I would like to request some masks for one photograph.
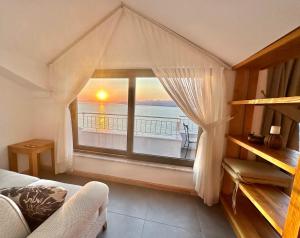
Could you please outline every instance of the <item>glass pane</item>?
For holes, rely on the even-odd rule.
[[[143,154],[163,156],[194,160],[195,156],[198,134],[198,126],[189,119],[186,116],[167,93],[157,78],[136,78],[136,95],[134,137],[133,152]]]
[[[78,138],[80,146],[81,145],[119,150],[127,150],[127,129],[128,107],[128,78],[91,78],[78,96]]]

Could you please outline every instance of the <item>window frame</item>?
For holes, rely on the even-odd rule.
[[[164,156],[143,154],[141,153],[133,153],[134,133],[135,100],[136,84],[136,78],[149,77],[156,77],[151,69],[114,69],[110,70],[96,70],[91,78],[128,78],[128,111],[127,116],[128,120],[127,131],[127,146],[126,150],[121,150],[80,145],[78,138],[78,115],[77,98],[70,104],[71,119],[72,123],[73,143],[74,152],[103,155],[108,156],[112,156],[131,160],[135,160],[158,163],[173,165],[178,165],[183,166],[192,167],[194,163],[194,160],[190,160],[179,158]],[[199,132],[198,134],[198,141],[199,139]]]

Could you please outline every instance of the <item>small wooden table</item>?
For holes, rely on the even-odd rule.
[[[51,155],[52,169],[54,174],[55,172],[55,167],[54,146],[54,141],[50,140],[36,139],[35,139],[27,141],[11,145],[8,146],[9,166],[10,170],[18,172],[18,164],[17,155],[18,153],[23,154],[27,154],[29,158],[29,160],[30,174],[34,176],[38,176],[38,163],[40,159],[40,153],[41,153],[47,150],[51,150]]]

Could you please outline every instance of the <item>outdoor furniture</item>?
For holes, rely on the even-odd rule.
[[[189,126],[187,124],[183,123],[184,130],[185,134],[185,141],[183,147],[184,148],[186,148],[185,158],[187,157],[188,149],[189,151],[190,144],[197,143],[197,137],[191,137],[189,131]]]

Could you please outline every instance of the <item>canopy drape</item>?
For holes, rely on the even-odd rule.
[[[208,206],[218,202],[220,189],[222,171],[221,166],[225,136],[226,114],[226,89],[223,66],[202,52],[172,35],[167,33],[162,29],[134,13],[130,14],[130,10],[126,10],[141,33],[141,41],[143,41],[150,57],[153,71],[168,93],[185,114],[204,130],[198,143],[198,149],[194,165],[194,174],[195,190]]]
[[[145,50],[142,57],[148,60],[149,65],[168,93],[187,116],[205,130],[200,138],[194,168],[194,178],[196,191],[206,204],[211,205],[218,203],[221,179],[221,164],[223,153],[225,126],[225,114],[226,106],[224,69],[223,65],[205,52],[196,48],[145,18],[124,7],[122,13],[118,12],[71,49],[51,66],[51,79],[54,85],[53,89],[55,98],[60,105],[59,110],[57,141],[58,148],[57,161],[59,173],[72,167],[72,142],[70,122],[67,107],[87,81],[95,69],[101,68],[105,65],[110,65],[113,69],[111,62],[105,62],[104,52],[109,49],[108,44],[110,39],[114,37],[114,30],[120,20],[120,16],[130,24],[135,33],[135,37]],[[128,61],[123,63],[128,67]],[[120,69],[120,61],[117,65]]]
[[[55,113],[56,117],[56,136],[55,140],[56,144],[56,172],[58,173],[72,170],[73,162],[73,142],[72,133],[70,112],[68,108],[70,104],[75,98],[93,74],[106,50],[109,42],[122,14],[121,8],[119,10],[74,46],[49,66],[49,74],[52,93],[56,106],[57,112]]]

